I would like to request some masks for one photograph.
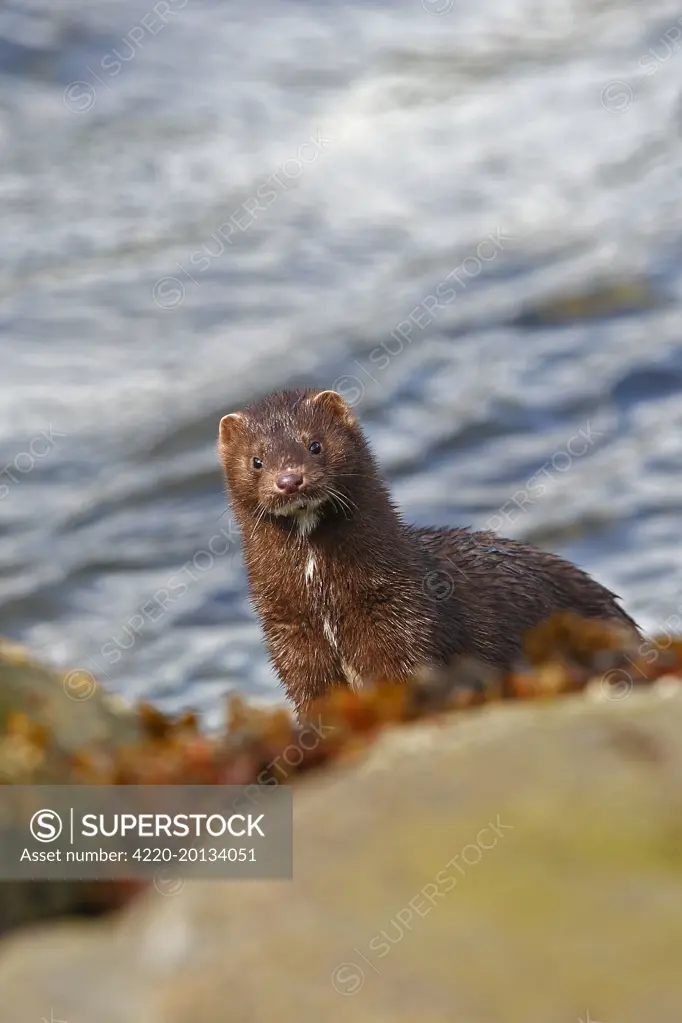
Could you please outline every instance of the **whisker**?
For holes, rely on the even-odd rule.
[[[332,506],[336,511],[341,511],[347,519],[346,510],[339,502],[337,495],[336,495],[330,491],[329,494],[329,499]]]
[[[337,495],[342,498],[346,505],[353,508],[359,512],[359,508],[356,502],[347,494],[343,494],[335,488],[332,488]]]
[[[345,517],[348,518],[352,517],[352,502],[342,494],[334,488],[329,487],[328,493],[332,502],[335,506],[337,502]]]
[[[260,509],[256,518],[250,539],[253,540],[259,525],[263,518],[266,512],[265,506],[259,505]]]

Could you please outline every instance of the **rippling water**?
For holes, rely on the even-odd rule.
[[[225,690],[237,685],[265,699],[280,699],[248,601],[243,567],[214,452],[219,416],[274,387],[297,383],[339,387],[354,401],[408,518],[422,522],[485,524],[561,551],[617,590],[645,627],[656,628],[679,609],[682,562],[678,538],[682,491],[682,343],[680,336],[682,11],[671,3],[436,0],[363,3],[97,2],[15,0],[0,7],[0,360],[0,615],[0,632],[22,639],[55,662],[86,668],[126,696],[152,698],[168,709],[192,704],[215,719]]]

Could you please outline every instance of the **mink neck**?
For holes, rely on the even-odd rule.
[[[403,541],[405,530],[399,514],[391,501],[389,492],[381,480],[372,476],[365,476],[354,481],[353,486],[341,489],[335,483],[335,489],[341,493],[341,498],[327,500],[319,509],[319,525],[311,535],[314,539],[316,533],[320,538],[333,535],[335,542],[347,538],[355,548],[363,544],[370,545],[374,548],[388,546],[394,547],[396,543]]]

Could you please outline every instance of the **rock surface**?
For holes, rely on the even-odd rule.
[[[0,784],[63,783],[69,779],[74,754],[80,750],[109,751],[129,745],[140,738],[139,722],[132,713],[99,687],[92,676],[82,671],[59,673],[39,663],[22,647],[0,638]],[[0,933],[32,920],[69,913],[94,911],[100,907],[118,904],[129,889],[125,886],[89,884],[77,882],[48,883],[44,882],[0,882]]]
[[[680,1023],[682,999],[679,958],[682,940],[682,686],[662,681],[645,691],[598,703],[587,694],[539,703],[502,704],[390,730],[355,760],[301,780],[295,794],[295,880],[291,882],[194,882],[171,896],[152,890],[115,917],[47,925],[9,937],[0,944],[0,1023],[46,1019],[82,1023],[227,1023],[324,1021],[458,1023],[649,1023]]]
[[[24,648],[0,638],[0,783],[16,781],[63,781],[62,765],[74,752],[84,749],[112,748],[128,744],[139,738],[139,727],[136,718],[126,707],[99,687],[92,675],[82,671],[59,673],[34,660]],[[21,728],[11,729],[11,719],[25,718],[32,729],[43,729],[42,756],[33,764],[28,763],[20,748]]]

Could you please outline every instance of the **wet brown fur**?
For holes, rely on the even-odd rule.
[[[231,501],[241,528],[253,602],[260,617],[273,663],[291,700],[300,711],[334,684],[357,685],[377,679],[405,680],[424,664],[444,663],[457,654],[472,655],[506,670],[520,657],[524,632],[558,611],[571,610],[587,618],[611,620],[637,631],[634,621],[616,604],[616,596],[575,566],[557,556],[491,533],[452,528],[420,529],[404,524],[392,501],[355,415],[336,392],[295,391],[275,393],[221,421],[219,448]],[[303,511],[285,515],[274,514],[290,499],[275,490],[277,473],[293,469],[303,472],[305,501],[321,501],[314,523]],[[322,443],[322,453],[315,455],[307,450],[312,440]],[[263,469],[253,469],[254,456],[263,460]]]

